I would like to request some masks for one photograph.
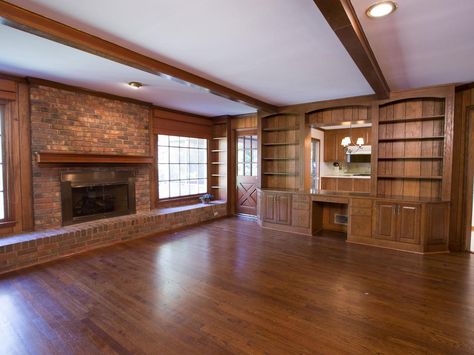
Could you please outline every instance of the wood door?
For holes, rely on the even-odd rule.
[[[277,208],[276,223],[280,224],[289,225],[290,225],[291,219],[291,195],[289,194],[284,194],[277,196],[277,200],[276,202]]]
[[[374,237],[378,239],[391,240],[396,241],[397,209],[398,205],[391,203],[376,203],[375,214]]]
[[[237,181],[236,193],[237,197],[236,202],[236,212],[241,214],[256,215],[257,209],[257,195],[258,173],[258,146],[257,135],[253,132],[249,133],[247,130],[247,133],[239,133],[237,137],[237,170],[236,183]]]
[[[398,206],[398,240],[401,242],[419,244],[420,240],[421,214],[421,206],[416,204],[402,204]]]

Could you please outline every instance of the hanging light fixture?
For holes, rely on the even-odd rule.
[[[352,134],[352,122],[350,125],[350,129],[349,136],[344,137],[341,142],[341,145],[345,148],[346,152],[350,147],[351,146],[357,147],[360,149],[365,143],[364,138],[362,137],[358,137],[355,144],[353,142],[351,138]]]

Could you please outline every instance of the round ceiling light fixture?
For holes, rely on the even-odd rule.
[[[369,17],[374,18],[378,18],[386,16],[392,13],[397,9],[398,5],[393,1],[382,1],[372,4],[366,11],[366,15]]]
[[[136,89],[138,89],[142,87],[143,85],[142,83],[133,81],[131,82],[128,83],[128,84],[131,88]]]

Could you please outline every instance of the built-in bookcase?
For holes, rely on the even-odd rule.
[[[227,201],[227,179],[228,143],[228,133],[227,120],[213,125],[212,133],[212,137],[210,141],[210,158],[211,156],[210,172],[211,192],[216,200]]]
[[[289,114],[279,114],[262,118],[261,139],[262,155],[261,168],[262,188],[297,189],[299,186],[300,163],[299,165],[300,133],[300,125],[298,116]]]
[[[377,177],[377,184],[378,194],[393,196],[405,196],[437,199],[442,197],[445,130],[445,99],[435,98],[424,98],[420,99],[409,99],[388,103],[379,107]]]

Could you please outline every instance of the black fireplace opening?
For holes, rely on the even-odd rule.
[[[135,213],[135,180],[133,175],[129,172],[89,172],[87,173],[72,173],[62,174],[61,179],[61,192],[63,225],[73,224],[98,219],[111,217]]]
[[[128,185],[124,184],[112,185],[92,186],[72,188],[73,218],[105,213],[118,212],[124,212],[128,210]]]

